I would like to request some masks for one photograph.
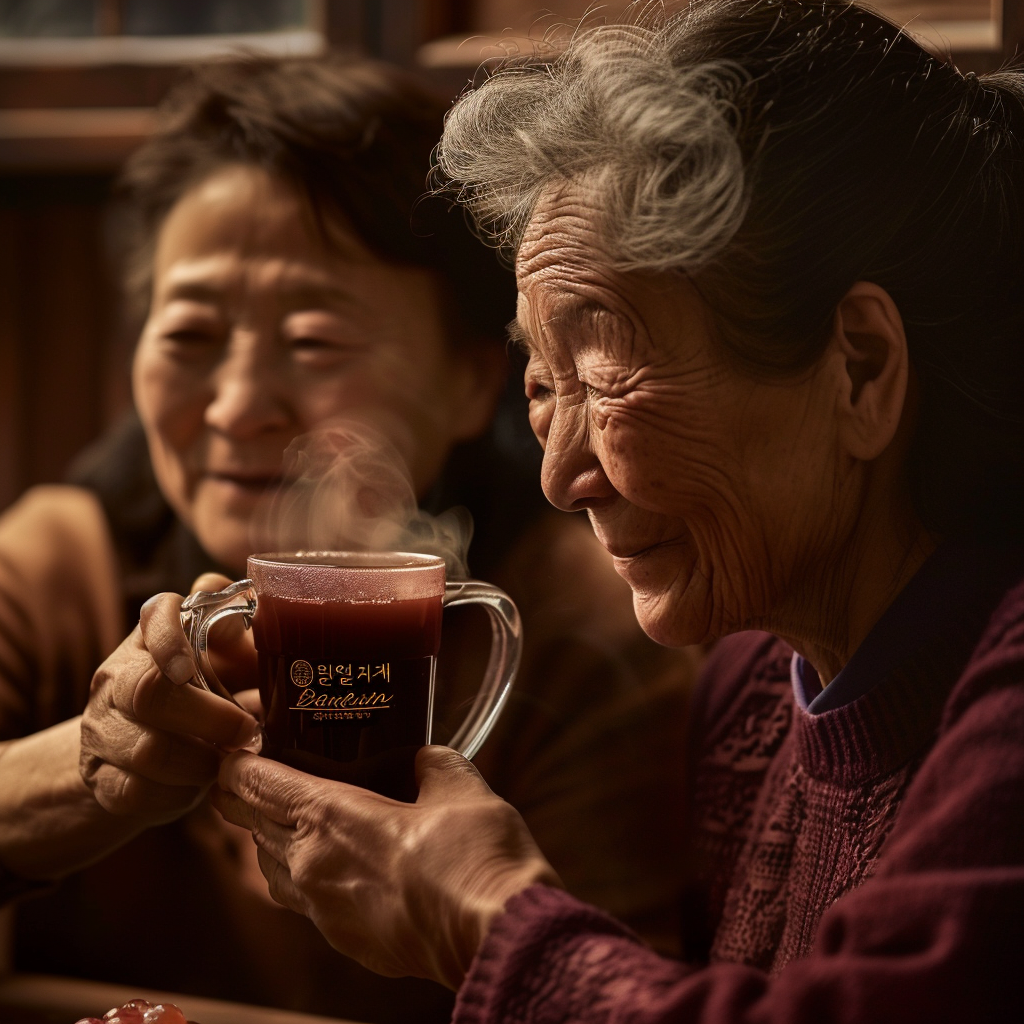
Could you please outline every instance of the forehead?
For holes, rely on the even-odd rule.
[[[516,270],[520,289],[529,289],[548,282],[569,281],[578,278],[583,282],[589,277],[609,278],[613,261],[601,231],[603,220],[595,192],[583,182],[565,182],[544,192],[536,204],[517,253]]]
[[[636,357],[664,359],[679,353],[682,339],[711,339],[715,332],[712,314],[688,277],[673,271],[649,272],[621,270],[602,231],[603,218],[595,193],[582,183],[569,183],[543,194],[536,206],[517,255],[517,282],[519,290],[518,324],[512,335],[531,353],[542,350],[549,356],[568,351],[623,350]]]
[[[519,289],[518,328],[513,334],[530,351],[540,347],[587,344],[598,335],[607,333],[610,325],[643,320],[644,283],[637,275],[618,270],[602,231],[603,218],[596,192],[579,182],[567,182],[544,193],[536,205],[517,254],[517,284]]]
[[[330,268],[338,263],[366,262],[374,259],[352,230],[333,217],[327,223],[330,245],[316,223],[305,199],[289,184],[254,166],[230,165],[211,174],[187,191],[169,212],[158,234],[153,269],[158,278],[180,261],[205,261],[218,256],[230,255],[246,258],[267,257]]]

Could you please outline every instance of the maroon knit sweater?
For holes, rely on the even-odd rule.
[[[742,634],[721,642],[705,673],[697,717],[691,820],[693,889],[685,907],[685,962],[660,959],[618,923],[560,891],[536,885],[512,899],[491,928],[458,995],[456,1024],[550,1024],[573,1021],[829,1024],[887,1024],[1024,1021],[1024,583],[994,595],[975,588],[967,602],[933,602],[930,626],[879,669],[877,683],[844,705],[813,715],[794,700],[790,647],[765,634]]]

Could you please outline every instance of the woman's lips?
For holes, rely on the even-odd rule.
[[[647,544],[613,545],[608,548],[612,556],[612,563],[616,572],[631,588],[635,594],[662,591],[681,575],[689,575],[695,565],[695,554],[688,536],[684,534]]]
[[[639,560],[662,548],[681,545],[685,542],[685,536],[676,536],[645,544],[641,543],[625,544],[604,540],[602,542],[612,557],[616,564],[627,564],[632,561]]]
[[[658,541],[650,544],[637,546],[633,545],[624,545],[603,540],[604,545],[614,559],[623,561],[643,556],[656,548],[672,541]]]

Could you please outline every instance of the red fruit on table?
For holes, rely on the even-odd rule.
[[[89,1017],[80,1019],[76,1024],[196,1024],[196,1022],[187,1021],[179,1007],[171,1003],[153,1004],[143,999],[133,999],[122,1005],[109,1010],[102,1018]]]
[[[142,999],[133,999],[118,1007],[111,1009],[105,1014],[103,1019],[106,1024],[144,1024],[144,1013],[153,1005]]]
[[[143,1018],[144,1024],[189,1024],[182,1012],[175,1004],[156,1004],[151,1010],[147,1011]]]

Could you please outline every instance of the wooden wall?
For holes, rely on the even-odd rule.
[[[0,501],[4,506],[30,484],[60,479],[73,455],[128,407],[127,341],[118,335],[115,318],[115,293],[103,247],[103,208],[110,181],[110,174],[48,174],[0,177],[0,479]]]

